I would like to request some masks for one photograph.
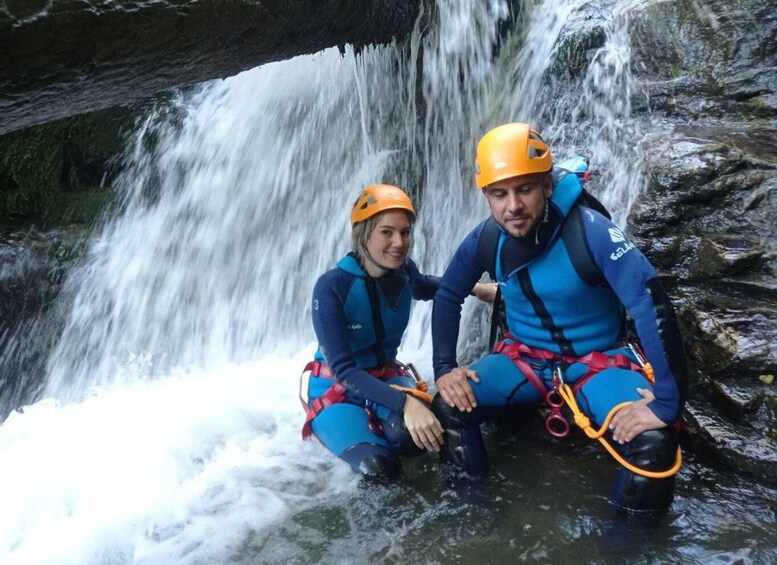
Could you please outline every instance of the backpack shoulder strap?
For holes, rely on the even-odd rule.
[[[612,220],[612,216],[604,205],[594,196],[584,188],[578,201],[580,204],[598,212],[609,220]]]
[[[482,267],[483,271],[488,273],[492,280],[496,281],[496,263],[498,243],[501,233],[499,226],[492,215],[485,222],[478,241],[478,245],[476,253],[476,260],[478,265]]]
[[[562,235],[573,266],[578,275],[587,285],[594,287],[607,284],[603,274],[594,260],[585,236],[581,207],[582,203],[578,200],[578,204],[573,207],[565,221],[562,230]]]

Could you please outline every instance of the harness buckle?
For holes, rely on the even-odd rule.
[[[552,375],[552,380],[554,388],[557,389],[561,386],[565,384],[564,371],[560,364],[557,364],[553,370]]]

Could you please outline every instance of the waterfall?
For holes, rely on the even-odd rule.
[[[408,189],[420,209],[412,255],[424,272],[440,275],[460,240],[488,214],[484,198],[474,189],[474,153],[477,140],[487,129],[508,121],[529,120],[549,139],[557,158],[582,152],[600,173],[596,189],[623,219],[638,189],[639,161],[632,153],[642,135],[630,116],[631,81],[623,10],[596,12],[607,39],[580,76],[561,85],[548,79],[548,69],[558,62],[561,41],[574,35],[591,1],[526,2],[512,13],[504,0],[429,3],[407,44],[327,51],[265,66],[176,95],[145,116],[127,150],[118,188],[123,198],[91,244],[86,263],[69,277],[62,301],[69,309],[66,327],[48,363],[48,399],[11,416],[0,430],[0,495],[6,512],[0,521],[0,552],[6,562],[175,562],[227,562],[251,543],[267,543],[276,524],[297,512],[330,504],[353,485],[353,474],[318,445],[299,441],[302,413],[295,400],[296,377],[315,347],[310,320],[310,296],[315,280],[349,250],[349,208],[361,187],[386,181]],[[430,305],[416,305],[401,354],[430,374]],[[466,314],[475,330],[461,333],[467,356],[482,348],[486,309],[468,303]],[[348,557],[359,560],[358,545]]]
[[[589,155],[600,180],[595,188],[622,223],[640,185],[638,160],[631,154],[639,132],[630,118],[631,81],[623,9],[602,22],[608,41],[594,56],[583,78],[561,95],[554,122],[544,123],[548,98],[554,94],[544,78],[573,16],[588,4],[570,1],[528,5],[516,15],[516,32],[500,39],[498,26],[510,16],[506,2],[495,0],[486,3],[442,2],[436,7],[437,26],[424,36],[417,29],[406,50],[393,46],[340,53],[334,50],[258,68],[227,80],[214,82],[153,112],[138,129],[119,188],[125,196],[121,212],[107,224],[92,246],[87,266],[70,278],[69,291],[73,304],[67,326],[49,362],[49,394],[61,398],[76,397],[92,387],[167,374],[174,367],[215,367],[224,362],[255,359],[269,351],[292,352],[311,339],[309,298],[313,282],[348,249],[347,209],[360,188],[372,182],[395,182],[415,196],[420,212],[413,255],[425,271],[441,275],[456,245],[487,213],[484,200],[473,187],[473,154],[477,140],[487,129],[508,121],[527,120],[545,132],[558,159],[575,151]],[[428,348],[430,307],[420,306],[408,333],[408,345]],[[481,331],[469,337],[469,358],[481,348],[485,315],[480,315]],[[418,57],[422,57],[422,75],[417,76]]]

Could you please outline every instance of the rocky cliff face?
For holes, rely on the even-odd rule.
[[[292,2],[276,0],[151,0],[145,1],[3,0],[0,9],[0,134],[85,112],[134,102],[162,90],[231,75],[261,64],[348,43],[356,45],[390,41],[393,36],[407,34],[415,21],[419,2],[412,0],[299,0]]]
[[[650,3],[636,13],[631,26],[635,67],[645,96],[640,102],[649,118],[652,133],[645,147],[650,177],[648,187],[629,217],[630,232],[662,272],[675,297],[689,355],[697,374],[685,416],[688,439],[695,447],[740,470],[771,480],[777,475],[777,396],[772,376],[777,373],[777,227],[777,127],[777,18],[771,2],[751,0],[737,3],[681,1]]]

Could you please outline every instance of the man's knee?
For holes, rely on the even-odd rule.
[[[440,452],[441,460],[452,464],[474,478],[486,476],[488,472],[488,460],[480,428],[476,418],[469,413],[462,412],[455,407],[451,407],[437,394],[434,399],[432,406],[433,411],[444,428],[444,442]]]
[[[674,476],[660,479],[648,478],[622,468],[618,474],[612,501],[618,506],[627,510],[659,512],[668,509],[673,499],[675,480]],[[621,452],[625,459],[634,466],[647,471],[664,471],[670,469],[674,463],[679,442],[676,430],[672,426],[644,432],[625,445]]]
[[[432,404],[432,410],[434,414],[440,422],[443,428],[454,427],[460,427],[464,425],[464,423],[461,418],[462,412],[456,408],[450,406],[444,401],[439,393],[434,396]]]

